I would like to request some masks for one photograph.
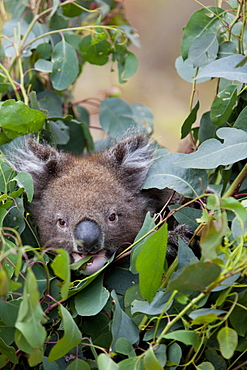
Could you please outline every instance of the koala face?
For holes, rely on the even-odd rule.
[[[69,252],[72,263],[88,256],[93,256],[87,264],[84,273],[91,274],[100,269],[109,258],[119,249],[123,250],[127,243],[132,243],[142,225],[146,212],[155,212],[151,205],[150,199],[140,190],[153,160],[153,151],[149,142],[143,136],[139,135],[119,142],[111,148],[103,152],[82,157],[76,157],[69,154],[61,153],[48,146],[43,146],[29,139],[24,148],[18,149],[18,155],[15,164],[18,171],[29,172],[33,178],[35,191],[34,199],[31,205],[31,212],[38,227],[41,243],[45,247],[64,248]]]

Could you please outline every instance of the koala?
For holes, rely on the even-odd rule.
[[[32,139],[28,139],[23,147],[16,148],[17,154],[11,159],[16,170],[28,172],[32,176],[34,184],[34,197],[30,207],[30,212],[38,228],[41,243],[43,247],[63,248],[69,253],[72,263],[88,256],[92,257],[82,272],[86,275],[92,274],[101,268],[117,250],[123,250],[127,243],[133,242],[143,223],[146,213],[149,212],[153,215],[159,212],[171,193],[169,189],[161,190],[155,189],[141,190],[143,184],[154,159],[154,148],[148,139],[140,134],[116,143],[113,147],[101,152],[78,157],[72,155],[68,153],[60,152],[47,145],[41,145]]]

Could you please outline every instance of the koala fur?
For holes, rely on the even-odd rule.
[[[29,138],[23,147],[17,148],[17,153],[12,160],[17,171],[24,171],[30,173],[34,182],[34,198],[30,206],[30,211],[37,225],[42,246],[66,249],[70,255],[72,263],[86,256],[93,256],[84,271],[86,275],[91,274],[100,269],[104,264],[119,248],[123,250],[127,243],[132,243],[141,227],[147,212],[153,215],[160,210],[171,193],[168,189],[160,192],[156,189],[142,190],[141,189],[154,158],[154,150],[150,142],[143,135],[137,135],[119,142],[109,149],[102,152],[81,157],[77,157],[67,153],[59,152],[51,147],[42,145]]]

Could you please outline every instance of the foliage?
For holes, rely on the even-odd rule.
[[[118,268],[113,264],[86,278],[76,271],[77,266],[70,265],[67,253],[63,250],[40,250],[38,240],[25,207],[26,202],[32,200],[33,187],[30,175],[23,173],[17,175],[2,154],[0,181],[1,200],[0,213],[1,238],[0,269],[0,352],[0,368],[73,369],[175,369],[181,367],[191,369],[237,369],[246,365],[247,301],[246,269],[247,260],[246,143],[247,128],[246,65],[246,1],[227,0],[224,4],[219,0],[218,7],[204,7],[193,14],[184,30],[180,57],[176,61],[177,72],[192,83],[190,112],[181,129],[181,136],[190,135],[192,154],[172,154],[161,148],[157,150],[157,158],[143,188],[170,187],[201,204],[201,209],[190,208],[191,200],[182,206],[174,207],[162,218],[153,219],[148,215],[133,245],[126,249],[132,249],[130,269]],[[0,109],[1,124],[0,143],[4,144],[21,135],[35,133],[61,148],[80,154],[83,150],[92,151],[94,147],[89,128],[89,115],[86,107],[73,103],[73,86],[85,63],[101,65],[112,62],[116,64],[121,84],[134,73],[137,65],[136,58],[128,49],[130,43],[137,44],[134,29],[127,23],[121,1],[108,0],[46,1],[3,0],[2,8],[2,31],[0,89],[2,99]],[[120,137],[128,130],[143,130],[147,135],[152,132],[153,116],[148,108],[140,104],[130,105],[117,97],[109,97],[97,103],[101,126],[110,138]],[[164,263],[167,243],[167,221],[173,215],[179,223],[189,224],[195,231],[190,244],[200,235],[201,255],[200,261],[180,238],[177,257],[171,265]],[[194,127],[199,109],[199,102],[194,102],[198,83],[211,78],[216,82],[216,94],[210,110],[202,115],[199,127]],[[109,142],[97,142],[95,148],[103,148]],[[213,191],[204,193],[208,184]],[[85,99],[81,103],[93,103]]]

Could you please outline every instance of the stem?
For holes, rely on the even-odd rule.
[[[243,4],[244,3],[240,2],[238,7],[236,15],[234,19],[231,23],[228,28],[228,33],[229,33],[228,37],[228,41],[230,41],[231,37],[231,31],[233,27],[238,21],[240,17],[243,5]]]
[[[157,344],[160,344],[162,340],[164,335],[168,332],[173,325],[182,318],[185,313],[199,301],[207,294],[203,292],[202,294],[201,292],[198,296],[191,300],[191,302],[172,320],[166,326],[159,337],[157,341]]]
[[[9,82],[15,93],[17,100],[21,100],[20,94],[19,94],[18,90],[17,90],[14,82],[7,69],[0,63],[0,69],[2,69],[8,79]]]
[[[238,175],[234,180],[233,182],[225,193],[222,197],[222,199],[224,199],[228,197],[232,196],[236,193],[247,176],[247,164],[245,164],[245,165],[241,171]]]

